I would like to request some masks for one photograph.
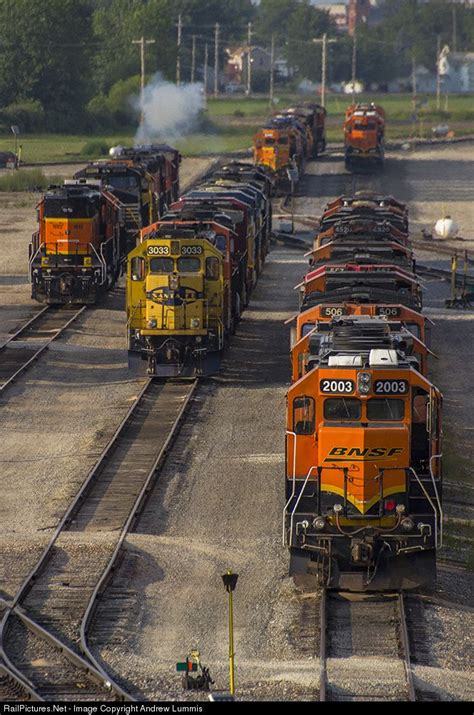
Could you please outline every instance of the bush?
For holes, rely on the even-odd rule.
[[[101,132],[116,129],[116,121],[108,105],[108,101],[106,96],[101,94],[92,98],[89,102],[86,109],[86,127],[88,132]]]
[[[237,118],[242,118],[246,116],[245,112],[241,110],[238,109],[233,112],[233,116]]]
[[[95,157],[108,155],[110,147],[104,142],[100,140],[93,140],[86,143],[82,149],[81,154],[90,157]]]
[[[140,77],[137,75],[124,80],[120,80],[113,85],[110,90],[106,101],[106,105],[108,110],[114,118],[116,122],[127,125],[136,124],[139,118],[139,108],[133,104],[133,98],[139,96],[140,92]]]
[[[4,125],[3,130],[10,132],[10,125],[18,125],[21,132],[31,132],[44,130],[46,126],[46,122],[44,109],[39,101],[26,101],[15,103],[0,109],[0,126]]]
[[[0,191],[7,191],[14,192],[23,191],[44,190],[51,184],[58,180],[61,181],[58,177],[46,177],[40,169],[25,170],[22,169],[13,171],[0,177]]]

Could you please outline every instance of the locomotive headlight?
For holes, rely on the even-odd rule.
[[[401,520],[401,529],[406,532],[412,531],[414,529],[415,525],[413,520],[409,517],[406,517]]]
[[[313,521],[313,527],[318,530],[323,530],[326,524],[326,521],[324,517],[320,516],[317,516]]]
[[[336,514],[340,514],[342,512],[343,508],[342,504],[338,503],[337,503],[333,505],[333,510]]]
[[[192,329],[196,329],[200,327],[200,319],[198,318],[191,318],[190,323],[190,328]]]
[[[49,265],[49,257],[46,256],[41,258],[41,266],[45,266]]]
[[[405,505],[401,504],[397,504],[396,509],[397,514],[403,514],[405,511]]]
[[[148,322],[148,327],[153,329],[157,327],[157,320],[155,319],[149,319]]]
[[[85,256],[84,259],[84,266],[87,267],[91,267],[92,265],[92,257],[90,256]]]
[[[362,372],[358,374],[357,382],[359,393],[364,394],[369,394],[371,387],[371,374]]]
[[[178,275],[174,273],[169,275],[169,288],[173,290],[177,290],[179,288],[180,280],[179,275]]]

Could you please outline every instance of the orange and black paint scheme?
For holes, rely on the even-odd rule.
[[[32,298],[45,303],[95,303],[101,295],[113,285],[120,274],[122,261],[126,248],[126,234],[122,219],[116,206],[102,191],[99,182],[79,180],[69,180],[60,187],[50,187],[38,205],[39,229],[33,235],[29,250],[29,269],[32,288]]]
[[[382,167],[384,162],[384,148],[385,114],[383,108],[377,105],[371,104],[359,104],[351,105],[346,111],[344,126],[345,154],[345,160],[346,168],[359,170],[366,167]]]
[[[286,454],[286,502],[284,512],[283,539],[290,552],[290,571],[297,580],[311,584],[316,580],[327,587],[367,590],[414,588],[434,581],[436,572],[436,551],[442,543],[442,462],[441,394],[428,378],[429,323],[413,300],[419,293],[416,274],[393,266],[338,266],[334,255],[335,275],[350,280],[351,268],[358,276],[353,286],[343,286],[330,280],[326,264],[308,275],[298,288],[304,288],[301,312],[287,322],[295,323],[291,349],[292,383],[287,396]],[[348,202],[335,202],[331,206],[335,226],[339,226],[338,209],[343,217]],[[369,236],[368,255],[382,237],[375,229]],[[382,220],[375,205],[372,218],[376,222]],[[340,295],[349,289],[349,298]]]

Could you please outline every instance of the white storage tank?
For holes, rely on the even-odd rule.
[[[436,234],[440,238],[447,239],[456,237],[458,233],[459,227],[453,219],[449,216],[445,216],[444,218],[438,220],[435,225],[434,229]]]

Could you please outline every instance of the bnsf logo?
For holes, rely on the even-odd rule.
[[[324,461],[364,461],[379,457],[389,458],[404,452],[403,448],[390,448],[386,447],[364,448],[333,447]]]

